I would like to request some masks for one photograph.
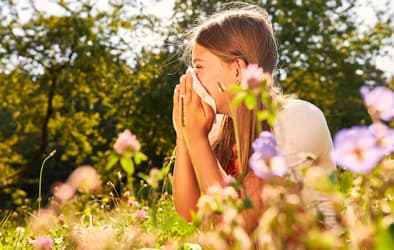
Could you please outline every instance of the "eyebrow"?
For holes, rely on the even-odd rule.
[[[194,58],[196,59],[193,59],[192,63],[201,62],[203,62],[203,60],[199,58]]]

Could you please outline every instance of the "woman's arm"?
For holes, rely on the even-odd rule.
[[[225,172],[218,162],[208,139],[208,134],[212,126],[214,115],[210,107],[202,101],[196,93],[191,89],[191,82],[186,80],[184,89],[182,89],[185,97],[184,103],[185,119],[185,125],[182,129],[187,148],[197,182],[202,193],[206,193],[211,186],[224,184]],[[261,197],[261,189],[263,185],[263,181],[250,172],[245,180],[245,190],[250,198],[253,202],[255,207],[242,212],[242,215],[245,219],[247,229],[251,231],[257,223],[262,208]],[[243,198],[247,195],[241,191],[241,195]]]
[[[194,171],[192,167],[191,161],[187,151],[186,146],[182,139],[177,139],[176,155],[174,172],[173,191],[173,196],[176,210],[182,217],[188,221],[192,220],[191,219],[191,211],[197,211],[197,202],[200,196],[200,192]]]
[[[181,77],[180,85],[177,85],[174,92],[173,103],[173,124],[177,135],[176,146],[176,153],[173,186],[173,197],[175,206],[177,213],[185,219],[189,221],[191,220],[191,211],[197,211],[197,202],[200,196],[200,192],[191,162],[184,140],[182,132],[182,125],[180,95],[180,87],[184,88],[185,77]]]

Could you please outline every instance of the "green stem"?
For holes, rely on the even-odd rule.
[[[56,152],[56,150],[52,150],[54,151],[51,151],[49,155],[43,160],[40,171],[39,182],[39,188],[38,205],[38,214],[40,214],[41,204],[42,197],[41,194],[42,182],[42,178],[43,168],[46,162],[49,158],[53,157],[53,156]]]

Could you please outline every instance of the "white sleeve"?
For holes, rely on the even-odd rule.
[[[287,160],[290,168],[290,178],[294,180],[302,178],[301,169],[312,165],[320,169],[322,174],[329,176],[336,167],[330,158],[330,153],[332,149],[332,142],[330,133],[323,113],[315,106],[308,102],[300,100],[288,100],[281,111],[277,114],[277,118],[274,127],[274,133],[280,150]],[[303,193],[312,199],[312,204],[315,204],[317,210],[325,215],[324,224],[331,226],[336,224],[335,214],[333,210],[329,197],[327,195],[308,188]],[[306,155],[311,155],[314,160],[305,161]]]
[[[326,173],[330,173],[334,167],[333,163],[329,159],[329,154],[332,148],[332,142],[330,133],[323,113],[314,105],[308,102],[300,100],[290,99],[286,103],[281,111],[277,115],[276,121],[274,125],[274,133],[278,143],[278,147],[287,159],[290,167],[295,167],[300,164],[303,164],[306,156],[310,156],[314,159],[314,163],[320,163],[322,168],[329,168]]]

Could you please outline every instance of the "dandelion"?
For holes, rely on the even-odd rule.
[[[245,89],[248,89],[255,86],[261,82],[264,78],[263,69],[256,64],[249,64],[246,68],[242,70],[241,86]]]
[[[350,129],[343,129],[336,134],[334,138],[334,149],[331,154],[331,158],[343,168],[356,173],[369,173],[377,164],[380,161],[384,154],[383,150],[376,144],[376,138],[367,127],[356,126]]]
[[[119,154],[123,155],[124,154],[128,154],[132,152],[136,152],[140,150],[140,144],[135,135],[130,132],[131,131],[127,129],[120,133],[114,145],[114,151]]]
[[[381,86],[376,87],[371,90],[367,86],[363,86],[360,90],[361,95],[364,101],[364,102],[372,116],[378,116],[381,120],[386,121],[390,121],[394,116],[394,92],[391,90]]]
[[[53,246],[53,241],[51,237],[47,236],[45,237],[39,237],[34,240],[31,241],[31,245],[35,248],[47,250],[51,250]]]
[[[283,176],[288,172],[286,159],[283,156],[278,150],[276,141],[272,134],[264,130],[257,139],[253,142],[252,146],[254,151],[252,155],[249,160],[249,166],[253,171],[255,175],[263,179],[268,178],[272,176]]]
[[[69,177],[67,181],[68,184],[82,192],[96,192],[100,191],[101,187],[101,181],[100,177],[96,171],[93,167],[88,165],[84,165],[79,167],[72,172]]]

